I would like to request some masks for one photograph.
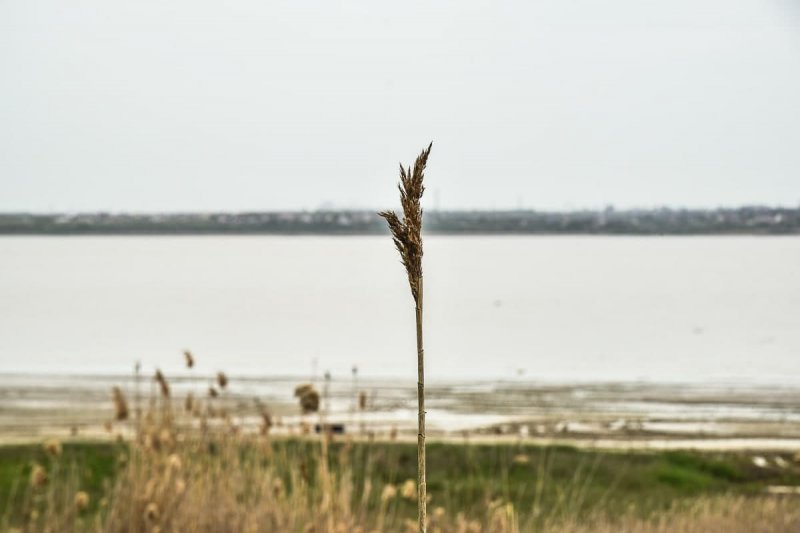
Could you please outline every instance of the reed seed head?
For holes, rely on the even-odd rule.
[[[412,500],[416,499],[417,493],[416,485],[415,481],[411,479],[407,479],[404,483],[401,489],[401,493],[402,497],[407,499]]]
[[[401,256],[401,260],[406,270],[412,295],[416,303],[419,303],[420,289],[422,277],[422,258],[423,252],[421,230],[422,232],[422,214],[421,199],[425,189],[423,182],[426,165],[432,146],[432,142],[428,147],[422,151],[415,161],[413,168],[406,168],[400,163],[400,181],[398,185],[403,215],[401,220],[394,211],[384,211],[377,213],[386,220],[392,235],[395,246]]]
[[[381,502],[387,502],[395,498],[397,494],[397,488],[392,484],[386,484],[383,488],[381,495]]]
[[[214,398],[218,397],[218,393],[219,394],[216,388],[212,386],[210,386],[209,389],[209,396],[212,398]]]
[[[179,472],[182,468],[182,462],[180,456],[174,453],[168,457],[167,462],[169,470],[173,472]]]
[[[360,410],[366,410],[367,406],[367,396],[366,392],[363,391],[359,393],[358,401],[358,405]]]
[[[75,494],[74,501],[75,507],[78,512],[84,511],[88,508],[90,500],[88,493],[84,491],[80,491]]]
[[[129,415],[128,405],[123,392],[120,387],[114,386],[112,389],[112,399],[114,406],[116,420],[122,421],[127,419]]]
[[[62,446],[60,442],[56,439],[51,439],[46,441],[43,446],[48,455],[53,457],[57,457],[61,455],[62,451]]]
[[[185,350],[183,353],[185,360],[186,367],[190,369],[193,368],[195,361],[194,363],[194,358],[192,354],[189,350]]]
[[[154,378],[159,385],[162,397],[166,398],[170,398],[170,388],[168,383],[162,372],[160,370],[156,370]]]
[[[47,472],[43,466],[39,464],[34,464],[31,471],[30,479],[30,483],[33,488],[40,488],[47,484],[48,478]]]
[[[153,523],[158,521],[160,515],[158,506],[155,502],[151,502],[146,506],[144,516],[145,514],[145,519],[149,522]]]
[[[296,386],[294,390],[294,396],[296,397],[300,397],[310,391],[314,389],[313,385],[311,384],[303,384]]]
[[[300,406],[302,410],[303,414],[313,413],[319,411],[320,396],[312,384],[304,384],[296,387],[294,393],[295,397],[299,399]]]
[[[227,387],[228,383],[228,379],[225,373],[221,371],[217,373],[217,383],[221,389],[225,389]]]

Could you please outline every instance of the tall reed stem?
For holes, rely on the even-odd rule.
[[[432,142],[417,158],[413,167],[404,168],[401,163],[399,189],[403,216],[402,220],[392,211],[383,211],[378,214],[387,220],[396,248],[406,269],[410,288],[415,304],[418,375],[418,506],[419,532],[426,532],[426,516],[427,496],[426,473],[425,422],[424,376],[422,270],[423,243],[421,234],[422,226],[422,217],[421,198],[424,192],[423,179],[428,157],[432,146]]]
[[[422,277],[419,278],[419,290],[415,308],[417,351],[418,381],[418,516],[420,532],[426,532],[426,523],[427,491],[426,480],[425,405],[424,382],[424,359],[423,336],[423,290]]]

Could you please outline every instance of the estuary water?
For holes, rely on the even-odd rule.
[[[181,350],[192,349],[200,371],[245,376],[314,376],[329,370],[335,377],[349,377],[355,365],[362,376],[415,379],[416,369],[413,304],[405,275],[389,237],[165,236],[105,237],[0,237],[0,373],[103,374],[129,373],[137,360],[146,368],[182,371]],[[800,237],[526,237],[430,236],[425,242],[425,339],[429,381],[475,380],[712,382],[800,383]]]

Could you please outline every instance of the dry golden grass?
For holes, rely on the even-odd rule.
[[[612,521],[607,518],[591,520],[581,523],[568,523],[548,528],[554,533],[794,533],[800,530],[800,502],[795,498],[721,496],[704,498],[678,505],[662,514],[644,519],[629,515]]]
[[[332,456],[328,445],[331,435],[310,435],[292,446],[276,446],[268,434],[273,420],[266,407],[257,403],[266,431],[243,432],[237,419],[204,410],[187,412],[176,399],[177,410],[169,402],[145,412],[139,423],[128,422],[135,434],[123,447],[118,474],[103,496],[91,500],[75,471],[64,478],[60,442],[46,441],[47,461],[32,467],[27,501],[33,503],[22,524],[14,524],[20,531],[179,532],[349,532],[416,531],[419,523],[396,514],[399,505],[416,498],[417,486],[413,478],[372,488],[371,476],[359,475],[349,465],[348,440]],[[669,532],[787,532],[800,530],[800,508],[793,496],[767,496],[752,498],[721,496],[676,505],[668,511],[643,520],[635,511],[610,519],[600,508],[596,516],[573,517],[560,512],[538,523],[536,531],[556,533]],[[535,530],[510,502],[496,498],[468,515],[458,508],[449,509],[436,503],[426,518],[426,529],[441,533],[512,533]],[[316,392],[313,387],[299,387],[302,393]],[[514,456],[514,463],[529,460]]]

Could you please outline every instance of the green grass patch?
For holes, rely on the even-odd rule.
[[[428,445],[428,492],[432,499],[430,506],[473,515],[484,512],[492,501],[512,502],[520,516],[571,517],[592,512],[616,513],[635,509],[643,515],[668,508],[679,501],[694,497],[721,494],[754,494],[769,485],[800,485],[800,467],[784,456],[788,466],[778,467],[773,459],[767,469],[755,466],[750,453],[649,452],[592,451],[563,446],[551,447],[517,444],[471,445],[434,443]],[[66,444],[59,458],[48,457],[40,445],[0,447],[0,510],[23,508],[26,497],[30,497],[29,480],[32,464],[40,463],[78,489],[88,491],[95,506],[114,480],[119,455],[127,452],[123,444]],[[377,505],[377,497],[385,484],[401,485],[407,479],[416,480],[416,445],[395,443],[335,443],[330,448],[330,464],[333,471],[348,467],[354,476],[354,503],[361,500],[365,479],[369,478],[372,488],[371,506]],[[290,480],[289,469],[299,469],[314,477],[319,456],[319,442],[299,440],[275,440],[271,456],[252,457],[260,462],[270,462]],[[391,513],[412,518],[416,515],[416,501],[399,498],[392,504]],[[251,448],[242,451],[247,454],[260,453]]]
[[[105,443],[71,443],[63,446],[61,456],[53,457],[47,454],[41,445],[24,445],[0,446],[0,517],[6,517],[13,520],[17,511],[35,504],[37,498],[42,499],[30,487],[30,478],[33,465],[39,464],[45,467],[50,478],[47,484],[67,484],[77,490],[84,490],[90,495],[91,509],[95,508],[113,479],[117,468],[119,455],[125,450],[124,446]]]

